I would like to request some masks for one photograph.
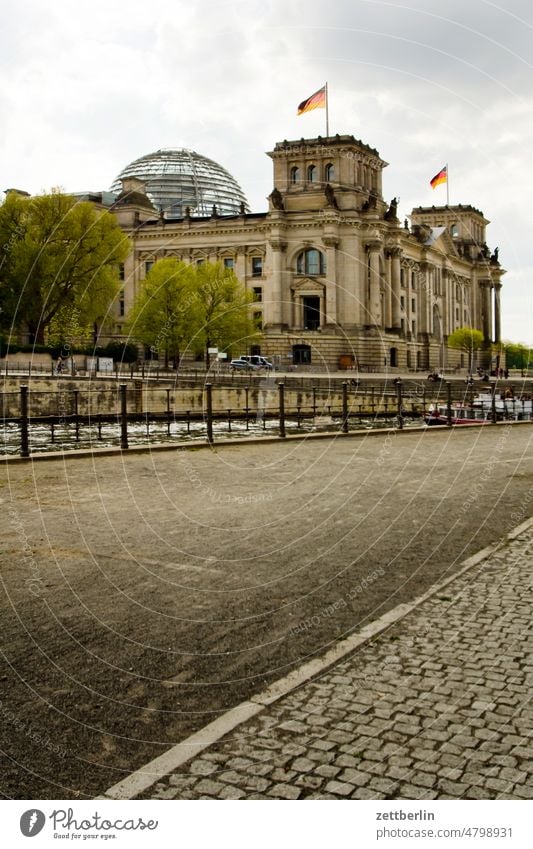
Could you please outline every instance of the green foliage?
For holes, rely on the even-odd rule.
[[[95,321],[102,319],[120,288],[119,267],[129,252],[131,246],[112,213],[99,211],[89,202],[78,202],[68,195],[54,194],[28,198],[10,194],[0,208],[0,267],[1,319],[3,328],[15,328],[25,324],[37,342],[42,343],[46,332],[50,327],[55,341],[65,341]]]
[[[230,352],[233,346],[247,344],[256,340],[259,335],[250,314],[249,308],[254,296],[246,292],[231,269],[226,268],[220,263],[204,263],[198,266],[190,265],[172,258],[159,261],[152,267],[136,300],[128,322],[129,330],[132,336],[151,348],[154,353],[164,354],[166,363],[169,357],[179,358],[180,354],[187,348],[196,354],[205,349],[209,365],[208,347],[215,347]]]
[[[250,305],[254,303],[253,293],[247,293],[232,270],[227,268],[221,263],[204,263],[196,267],[196,289],[198,297],[200,324],[197,338],[202,340],[206,353],[206,362],[209,367],[209,355],[207,351],[208,347],[217,347],[222,350],[231,352],[255,342],[260,336],[250,312]]]
[[[469,327],[461,327],[450,334],[447,341],[449,347],[472,353],[480,349],[483,345],[484,340],[483,333],[476,329]]]
[[[106,346],[86,349],[86,353],[91,356],[111,357],[116,363],[135,363],[138,359],[138,352],[136,344],[125,342],[109,342]]]
[[[514,368],[523,370],[528,368],[531,361],[533,361],[533,349],[530,347],[521,343],[504,342],[504,348],[506,359],[507,368]]]
[[[197,332],[198,324],[198,304],[194,283],[194,267],[173,258],[166,258],[155,263],[146,278],[128,319],[128,328],[131,335],[149,347],[157,355],[164,355],[166,365],[170,357],[179,358],[180,353]]]
[[[482,332],[474,328],[468,327],[460,327],[449,335],[447,340],[449,347],[461,350],[468,354],[468,369],[470,374],[474,368],[474,359],[476,351],[482,348],[484,344],[484,337]]]

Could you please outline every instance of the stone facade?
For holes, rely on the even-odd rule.
[[[142,184],[137,180],[131,197],[125,190],[113,210],[135,246],[124,267],[124,291],[114,319],[113,336],[121,336],[125,319],[151,265],[160,258],[174,256],[188,262],[221,261],[233,268],[240,281],[255,294],[254,313],[265,331],[259,351],[285,365],[292,363],[331,367],[355,365],[371,368],[428,369],[466,365],[465,356],[447,347],[447,336],[458,327],[469,326],[482,330],[486,344],[485,360],[488,365],[490,342],[500,342],[500,293],[503,271],[496,252],[489,251],[485,237],[487,218],[471,205],[414,208],[410,222],[398,220],[396,199],[386,203],[382,194],[382,171],[386,164],[375,150],[349,135],[281,142],[268,154],[273,160],[273,185],[268,212],[224,216],[190,217],[169,221],[142,200]]]

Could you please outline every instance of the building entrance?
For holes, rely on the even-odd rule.
[[[317,296],[303,296],[303,325],[305,330],[316,330],[320,325],[320,298]]]

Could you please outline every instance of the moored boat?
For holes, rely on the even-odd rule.
[[[502,397],[499,393],[493,397],[491,393],[478,394],[470,403],[452,403],[450,407],[450,418],[448,414],[448,403],[431,404],[424,414],[424,419],[427,425],[467,425],[471,424],[479,425],[493,422],[492,421],[495,414],[497,421],[509,421],[532,420],[533,402],[530,397]]]

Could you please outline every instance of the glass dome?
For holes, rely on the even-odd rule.
[[[158,210],[164,212],[166,218],[183,218],[187,207],[191,208],[189,214],[197,216],[211,216],[215,204],[219,215],[240,214],[244,203],[244,212],[250,212],[247,200],[236,180],[219,164],[193,151],[185,149],[162,149],[141,157],[125,167],[117,177],[110,189],[118,195],[122,190],[122,180],[129,177],[135,177],[145,182],[147,195]]]

